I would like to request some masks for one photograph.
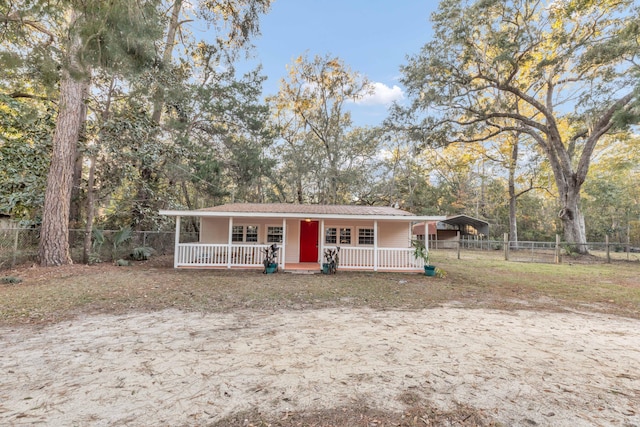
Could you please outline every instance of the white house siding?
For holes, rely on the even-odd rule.
[[[327,228],[351,228],[351,245],[337,244],[337,246],[358,246],[358,228],[369,228],[373,229],[374,225],[373,221],[359,220],[325,220],[324,226],[326,231]],[[321,239],[325,240],[326,233],[323,229],[321,232]],[[329,246],[333,246],[333,244],[329,244]]]
[[[202,218],[200,236],[200,243],[227,244],[229,239],[229,218],[206,218]],[[233,226],[258,226],[258,241],[254,244],[268,244],[267,239],[267,231],[269,226],[282,227],[282,219],[277,218],[265,219],[233,218]],[[289,234],[290,220],[287,225],[287,232]]]
[[[200,243],[221,244],[227,244],[229,239],[228,234],[228,218],[201,218],[200,235]]]
[[[410,247],[409,230],[409,224],[405,222],[378,221],[378,247],[391,248],[406,248]],[[325,228],[352,228],[352,244],[348,246],[358,246],[358,228],[374,228],[374,221],[352,221],[342,220],[336,221],[332,220],[330,221],[325,221]],[[322,237],[324,239],[324,231]]]
[[[378,221],[378,247],[385,248],[407,248],[411,247],[410,234],[410,227],[408,223],[398,222],[384,222]]]
[[[410,248],[409,223],[401,221],[378,221],[377,231],[378,248]],[[227,245],[229,238],[229,218],[204,217],[201,222],[200,243],[219,244]],[[374,222],[369,220],[355,220],[342,219],[338,220],[324,220],[324,230],[319,230],[321,239],[325,239],[325,229],[330,228],[350,228],[352,238],[351,245],[340,244],[344,249],[351,248],[358,249],[373,248],[373,245],[358,245],[358,229],[363,228],[374,228]],[[298,263],[300,258],[300,219],[287,219],[285,235],[286,240],[284,249],[285,263]],[[272,226],[282,227],[282,218],[233,218],[233,225],[258,226],[258,241],[254,243],[244,243],[249,245],[254,244],[267,244],[267,227]],[[367,257],[369,263],[373,263],[373,253],[363,252],[354,252],[352,256]],[[328,246],[322,240],[318,242],[323,246]],[[322,221],[318,221],[320,229]]]
[[[285,259],[285,263],[298,263],[300,254],[299,248],[300,230],[300,219],[289,219],[286,223],[286,242]]]

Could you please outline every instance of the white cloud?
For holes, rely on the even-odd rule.
[[[404,96],[402,89],[398,86],[394,84],[392,88],[380,82],[374,82],[372,85],[373,89],[372,93],[355,102],[358,104],[365,105],[388,105],[396,101],[402,100]]]

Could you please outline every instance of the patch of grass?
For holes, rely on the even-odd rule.
[[[428,426],[452,426],[469,427],[498,426],[498,424],[482,411],[460,405],[450,411],[443,411],[427,404],[411,405],[404,411],[396,413],[382,411],[370,408],[365,403],[357,403],[352,405],[338,408],[317,410],[310,410],[303,412],[285,412],[276,416],[262,414],[256,410],[252,410],[234,414],[208,426],[211,427],[337,427],[348,426],[357,427],[390,426],[405,427]]]
[[[20,284],[0,287],[0,324],[6,325],[51,323],[69,319],[81,314],[117,314],[173,308],[186,311],[222,312],[240,309],[272,310],[279,309],[306,309],[336,307],[368,307],[381,310],[400,309],[406,310],[430,308],[448,304],[455,304],[471,308],[551,310],[577,309],[611,313],[640,318],[640,264],[627,262],[612,264],[562,265],[508,262],[476,255],[469,259],[457,260],[445,251],[434,252],[434,264],[447,272],[446,277],[428,277],[421,274],[383,273],[361,273],[340,271],[335,275],[298,275],[284,273],[265,275],[259,270],[242,271],[214,270],[175,270],[162,263],[142,262],[123,269],[110,264],[66,266],[55,268],[29,268],[11,272],[24,280]]]

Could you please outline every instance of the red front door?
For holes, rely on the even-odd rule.
[[[318,221],[300,221],[300,262],[318,262]]]

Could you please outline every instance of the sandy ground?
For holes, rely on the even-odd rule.
[[[445,409],[459,402],[481,409],[505,425],[599,426],[603,425],[640,426],[640,321],[598,314],[583,313],[507,312],[449,307],[419,311],[385,311],[338,309],[266,312],[242,311],[229,314],[199,314],[168,311],[122,316],[93,316],[40,329],[0,328],[0,425],[85,425],[98,426],[205,425],[237,411],[253,408],[280,416],[285,411],[338,407],[362,400],[377,408],[398,411],[404,409],[401,396],[410,393]]]

